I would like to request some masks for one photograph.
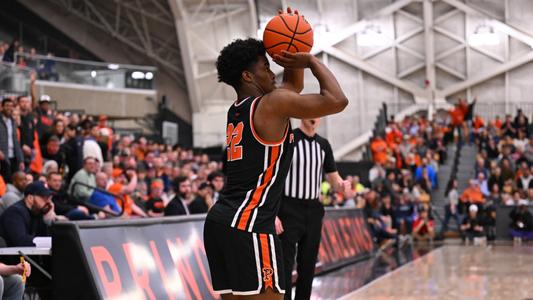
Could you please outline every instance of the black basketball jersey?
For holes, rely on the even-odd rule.
[[[262,140],[255,131],[253,125],[253,114],[261,98],[249,97],[239,102],[234,103],[228,111],[226,133],[226,162],[225,166],[226,184],[220,195],[219,199],[209,212],[207,218],[215,222],[225,224],[237,229],[250,232],[265,233],[274,233],[274,221],[279,208],[283,185],[292,160],[294,136],[289,121],[282,140],[277,143],[269,143]]]

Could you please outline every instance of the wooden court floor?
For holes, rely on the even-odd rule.
[[[359,299],[373,299],[377,300],[400,299],[498,299],[506,300],[523,299],[533,299],[533,246],[502,246],[455,246],[447,245],[433,250],[424,256],[405,265],[375,280],[342,298],[346,300]]]

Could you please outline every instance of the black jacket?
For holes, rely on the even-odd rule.
[[[169,202],[165,208],[164,213],[165,216],[170,216],[187,215],[188,210],[185,206],[178,195]]]
[[[50,236],[47,225],[44,223],[42,215],[38,216],[32,215],[30,211],[26,206],[24,201],[20,201],[6,209],[0,217],[0,236],[2,236],[6,242],[8,247],[34,247],[33,239],[37,236]]]

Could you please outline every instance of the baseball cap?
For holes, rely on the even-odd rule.
[[[469,211],[472,212],[476,212],[478,211],[478,207],[475,205],[473,204],[469,206]]]
[[[25,196],[30,195],[35,195],[47,198],[48,197],[52,195],[51,191],[40,181],[36,181],[31,183],[25,188],[24,193]]]
[[[39,100],[39,102],[49,102],[51,101],[51,97],[48,95],[45,94],[41,95],[41,96]]]

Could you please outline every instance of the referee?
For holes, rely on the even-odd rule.
[[[321,236],[322,219],[324,215],[324,207],[319,201],[320,187],[324,172],[329,183],[338,190],[349,188],[350,183],[342,180],[337,171],[331,147],[326,139],[316,134],[316,130],[320,123],[320,118],[301,120],[300,127],[293,131],[295,145],[292,164],[286,179],[281,205],[276,222],[276,232],[280,237],[283,249],[285,277],[287,290],[285,294],[285,299],[291,299],[292,273],[296,256],[298,278],[296,284],[296,292],[295,299],[310,299],[315,267]]]

